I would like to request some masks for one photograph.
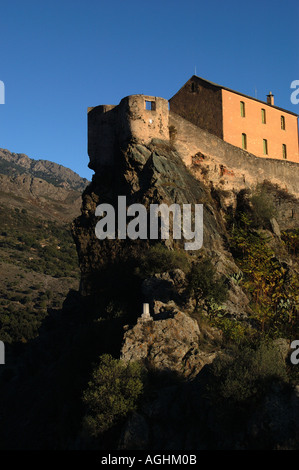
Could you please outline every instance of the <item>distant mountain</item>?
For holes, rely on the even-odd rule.
[[[24,154],[13,153],[5,149],[0,149],[0,204],[8,209],[15,209],[13,208],[25,209],[30,213],[36,217],[62,222],[69,222],[79,214],[81,203],[81,194],[89,182],[70,169],[56,163],[45,160],[35,160],[30,158]]]
[[[0,148],[0,316],[0,339],[6,343],[25,342],[37,336],[40,326],[50,311],[61,308],[65,298],[70,289],[78,290],[79,278],[78,259],[75,244],[70,229],[70,222],[79,215],[82,202],[81,195],[89,181],[69,169],[50,161],[42,160],[34,160],[23,154],[17,154]]]
[[[79,176],[79,175],[70,169],[51,161],[39,159],[38,161],[30,158],[24,154],[13,153],[5,149],[0,148],[0,173],[10,176],[14,176],[22,174],[28,174],[36,178],[40,178],[57,187],[61,187],[78,191],[83,191],[88,184],[88,180]]]

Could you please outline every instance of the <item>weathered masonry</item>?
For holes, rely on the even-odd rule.
[[[164,98],[142,95],[131,95],[122,99],[119,105],[104,105],[88,108],[88,152],[90,159],[89,167],[96,171],[97,165],[106,166],[113,166],[116,149],[135,139],[141,142],[148,143],[154,138],[165,140],[169,140],[168,116],[169,118],[168,101]]]
[[[274,106],[274,95],[270,92],[265,102],[203,79],[194,75],[186,83],[170,100],[170,109],[185,119],[215,135],[226,142],[243,149],[256,156],[289,161],[299,163],[298,146],[298,116],[290,111]]]

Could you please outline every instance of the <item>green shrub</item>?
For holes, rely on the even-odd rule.
[[[298,255],[299,251],[299,229],[295,229],[293,230],[283,231],[281,234],[281,238],[285,244],[290,254],[297,255]]]
[[[270,219],[275,216],[275,209],[269,194],[265,189],[261,188],[257,188],[250,198],[252,206],[252,222],[255,227],[263,227],[268,228],[269,223]]]
[[[229,400],[233,403],[243,403],[257,399],[266,392],[269,385],[275,380],[281,381],[287,383],[288,379],[286,365],[279,350],[271,342],[262,342],[256,346],[246,344],[232,349],[229,354],[222,356],[214,361],[212,367],[212,373],[217,380],[213,393],[217,394],[217,400]]]
[[[215,268],[210,259],[207,258],[193,264],[187,276],[189,290],[189,294],[195,298],[197,305],[201,299],[205,299],[210,302],[220,304],[225,301],[227,297],[228,289],[225,283],[225,277],[217,278]]]
[[[240,344],[250,338],[254,334],[247,325],[243,323],[231,318],[213,316],[210,320],[211,326],[215,327],[221,330],[224,338],[226,342],[231,342],[235,344]]]
[[[83,427],[87,434],[93,437],[96,437],[124,418],[127,414],[136,408],[138,398],[142,395],[144,373],[141,364],[134,362],[125,362],[112,358],[109,354],[104,354],[100,359],[99,365],[93,372],[92,379],[83,395],[83,401],[87,408],[87,413],[83,421]]]
[[[139,260],[139,273],[142,277],[146,277],[151,276],[157,273],[167,272],[172,270],[178,268],[185,272],[189,269],[189,264],[188,257],[185,250],[173,249],[175,250],[170,250],[165,246],[159,243],[150,248],[142,254]]]
[[[269,242],[269,238],[263,234],[253,230],[235,227],[232,233],[230,240],[231,250],[236,262],[242,271],[244,276],[242,283],[243,287],[250,298],[250,306],[252,310],[254,320],[262,331],[277,337],[288,337],[295,328],[298,328],[298,294],[299,284],[298,277],[289,272],[283,264],[277,258]]]

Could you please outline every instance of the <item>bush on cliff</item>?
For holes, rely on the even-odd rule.
[[[211,260],[207,258],[208,259],[203,259],[198,262],[193,264],[187,276],[189,294],[195,298],[196,302],[196,308],[197,308],[200,300],[204,299],[210,302],[212,301],[217,304],[220,304],[226,300],[228,291],[224,277],[218,278],[216,276],[216,270]]]
[[[262,332],[264,332],[274,337],[286,337],[295,335],[298,330],[298,287],[299,289],[298,277],[284,264],[277,258],[273,249],[270,244],[271,239],[264,234],[251,229],[247,227],[235,227],[232,231],[230,239],[231,250],[235,260],[242,271],[244,275],[243,287],[249,296],[251,301],[250,306],[252,310],[254,319]]]
[[[288,383],[288,378],[286,364],[278,348],[271,342],[263,342],[257,345],[244,343],[244,345],[239,345],[234,348],[227,354],[218,358],[213,362],[212,369],[212,375],[216,378],[210,391],[213,398],[220,404],[229,400],[231,405],[253,403],[266,393],[269,387],[274,381],[278,381],[282,383]]]
[[[89,382],[88,387],[83,394],[83,401],[87,409],[87,413],[83,421],[83,428],[87,435],[96,438],[103,432],[107,430],[124,418],[127,414],[135,409],[138,399],[143,391],[144,370],[140,364],[135,362],[125,362],[114,358],[108,354],[104,354],[100,359],[100,363],[94,371],[92,375],[92,380]]]
[[[152,246],[140,256],[139,261],[139,273],[142,277],[146,277],[176,269],[180,269],[185,272],[187,272],[189,268],[189,263],[188,256],[184,250],[174,249],[175,250],[170,250],[165,246],[159,243]]]
[[[252,213],[252,220],[253,226],[257,227],[261,227],[268,228],[269,222],[271,218],[275,216],[275,211],[274,206],[270,197],[266,190],[263,188],[257,188],[251,197]]]

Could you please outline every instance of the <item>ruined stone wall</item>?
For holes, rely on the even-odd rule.
[[[102,105],[88,109],[88,152],[90,159],[89,167],[96,171],[98,166],[106,166],[110,167],[114,165],[116,150],[132,140],[137,140],[140,142],[147,144],[154,138],[165,140],[169,140],[168,116],[169,118],[168,101],[164,98],[141,95],[131,95],[122,99],[119,105]]]
[[[164,98],[142,95],[132,95],[122,99],[118,107],[119,109],[119,120],[120,124],[119,129],[119,140],[130,140],[131,138],[136,139],[143,143],[148,143],[154,138],[165,140],[169,139],[168,118],[168,101]]]
[[[102,105],[91,108],[88,108],[88,152],[90,159],[89,167],[96,171],[97,165],[100,159],[102,166],[113,166],[117,142],[116,135],[116,131],[118,124],[118,111],[115,105]]]

